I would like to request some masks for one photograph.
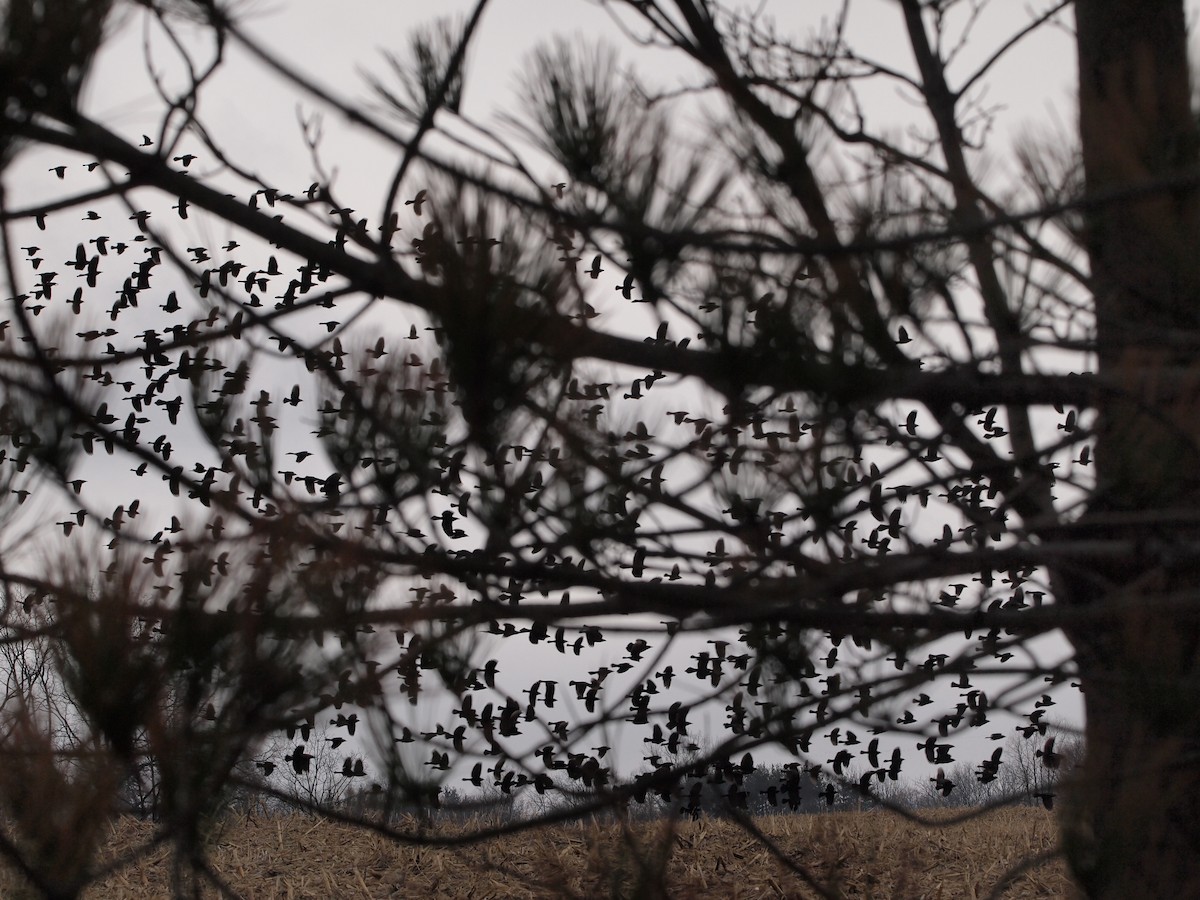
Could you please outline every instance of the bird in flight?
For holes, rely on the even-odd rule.
[[[405,205],[412,206],[414,214],[418,216],[422,216],[422,209],[424,204],[427,200],[427,189],[420,189],[412,199],[405,201]]]
[[[605,271],[601,266],[601,255],[597,254],[593,259],[590,267],[584,271],[591,279],[596,280],[603,271]]]

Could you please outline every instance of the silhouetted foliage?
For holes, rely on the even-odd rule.
[[[210,2],[11,0],[1,14],[4,312],[0,324],[0,492],[7,698],[0,710],[0,852],[45,896],[73,896],[90,881],[103,822],[123,809],[154,818],[176,851],[176,892],[221,883],[204,858],[208,828],[228,807],[295,808],[358,821],[403,840],[437,840],[435,820],[489,808],[501,830],[589,815],[727,815],[1033,801],[1069,794],[1064,850],[1092,896],[1179,896],[1200,883],[1195,809],[1195,588],[1194,473],[1196,126],[1189,104],[1181,1],[1078,0],[1082,145],[1019,147],[1010,183],[988,177],[990,115],[979,94],[1000,55],[1063,18],[1069,2],[1041,2],[1013,35],[974,35],[978,2],[896,3],[916,74],[873,63],[848,43],[845,11],[805,37],[784,37],[765,17],[694,0],[607,3],[626,28],[693,66],[671,90],[644,81],[607,44],[549,42],[528,61],[520,108],[492,130],[472,107],[469,47],[486,24],[483,1],[464,20],[425,25],[368,76],[373,100],[351,108],[249,34],[236,7]],[[345,118],[399,155],[377,184],[378,211],[354,210],[325,166],[318,120],[302,118],[313,181],[286,185],[232,157],[199,101],[233,45],[313,107]],[[146,23],[189,78],[156,81],[161,121],[144,136],[92,118],[80,93],[102,39],[122,17]],[[893,83],[920,102],[904,135],[875,130],[858,95],[873,82]],[[1068,737],[1048,711],[1081,684],[1086,693],[1088,762],[1058,784]],[[947,74],[957,40],[982,50],[972,74]]]

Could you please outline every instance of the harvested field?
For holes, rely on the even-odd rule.
[[[669,823],[579,824],[517,834],[454,848],[401,845],[373,832],[298,815],[273,817],[230,817],[210,838],[210,864],[236,893],[247,898],[498,898],[637,897],[805,898],[821,896],[733,821],[707,819],[677,823],[672,837]],[[891,898],[984,898],[1023,860],[1052,850],[1057,842],[1054,816],[1039,809],[1003,809],[965,824],[927,829],[886,813],[872,812],[760,818],[753,823],[810,876],[841,896]],[[170,896],[171,856],[166,846],[160,846],[90,888],[88,898],[146,898]],[[1063,863],[1057,859],[1021,872],[1001,896],[1008,898],[1072,897]],[[155,840],[155,825],[128,819],[115,823],[103,854],[110,861]],[[12,896],[19,891],[16,875],[6,871],[0,881],[0,895]],[[664,845],[668,848],[664,878],[658,878]]]

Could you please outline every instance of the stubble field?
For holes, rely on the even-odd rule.
[[[525,832],[458,847],[400,845],[374,832],[302,816],[231,816],[215,828],[208,841],[211,866],[234,892],[244,898],[496,898],[639,897],[802,898],[828,896],[894,898],[1055,898],[1072,896],[1064,864],[1058,859],[1024,867],[1004,888],[1002,882],[1024,860],[1052,854],[1058,841],[1054,816],[1039,809],[1003,809],[963,824],[927,829],[888,813],[872,812],[759,818],[752,824],[797,866],[789,869],[765,844],[732,821],[707,819],[671,823],[581,824]],[[172,857],[161,844],[91,887],[86,898],[145,898],[171,896]],[[114,823],[102,857],[113,861],[156,839],[155,825],[126,818]],[[15,874],[3,873],[0,894],[12,897],[19,890]]]

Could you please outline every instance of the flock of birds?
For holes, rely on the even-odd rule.
[[[523,506],[507,514],[523,535],[569,477],[568,449],[543,443],[495,446],[476,470],[465,442],[453,437],[454,369],[428,342],[444,334],[415,324],[353,350],[338,274],[307,260],[290,269],[275,252],[257,266],[240,261],[238,241],[173,249],[149,209],[132,209],[122,222],[106,209],[81,216],[93,233],[57,264],[58,217],[46,240],[21,246],[21,275],[30,287],[7,302],[17,311],[0,323],[0,340],[9,352],[36,346],[59,378],[85,381],[76,396],[100,398],[76,413],[63,439],[87,454],[129,457],[132,474],[207,512],[202,531],[184,524],[177,504],[158,526],[141,527],[153,489],[106,512],[89,506],[92,481],[60,467],[64,514],[55,524],[67,540],[106,540],[111,551],[136,546],[160,596],[170,597],[182,565],[201,568],[202,582],[245,578],[243,548],[257,539],[253,523],[298,513],[320,522],[331,542],[415,548],[435,571],[479,536],[484,478],[504,480]],[[337,755],[340,776],[365,783],[385,781],[363,748],[363,723],[385,717],[395,746],[422,748],[421,771],[430,783],[500,791],[618,790],[610,745],[584,746],[611,724],[644,751],[628,789],[635,800],[655,796],[695,815],[707,791],[744,810],[751,802],[747,785],[771,746],[788,754],[774,782],[756,789],[770,806],[797,809],[813,793],[828,805],[899,781],[906,759],[894,739],[907,736],[932,770],[931,790],[950,798],[957,736],[974,729],[998,742],[1013,732],[986,728],[1011,708],[996,709],[971,674],[979,659],[1010,660],[1015,642],[997,628],[976,637],[973,652],[911,660],[902,638],[892,646],[895,675],[869,675],[881,644],[826,632],[823,655],[782,625],[745,627],[736,638],[707,640],[671,621],[651,641],[638,637],[610,656],[613,630],[593,624],[517,624],[492,620],[483,632],[525,649],[452,671],[437,640],[417,628],[395,627],[391,655],[374,658],[280,731],[288,752],[253,760],[263,779],[310,774],[321,742]],[[862,492],[860,508],[839,521],[807,526],[808,512],[781,513],[762,497],[735,496],[721,521],[710,517],[711,550],[671,559],[656,541],[633,541],[642,509],[668,495],[673,463],[654,432],[671,427],[717,480],[757,468],[772,471],[814,431],[787,397],[741,426],[722,424],[722,410],[670,411],[660,426],[645,418],[611,431],[617,402],[642,400],[665,378],[657,371],[622,385],[571,376],[562,387],[574,421],[604,440],[613,470],[639,474],[594,492],[596,527],[624,536],[630,551],[616,569],[633,582],[714,584],[754,567],[756,554],[780,551],[788,528],[809,527],[834,558],[886,553],[907,538],[907,502],[930,503],[931,486],[888,489],[870,458],[840,456],[825,467],[847,497]],[[317,183],[296,195],[261,187],[246,202],[271,217],[329,202],[335,247],[367,235],[367,224]],[[966,476],[943,488],[939,500],[973,514],[962,529],[944,525],[936,549],[1003,532],[1003,513],[983,517],[991,497],[986,479]],[[14,406],[2,419],[9,445],[0,455],[19,507],[36,495],[36,486],[18,478],[33,459],[52,460],[35,423],[23,421]],[[303,360],[308,371],[334,384],[313,403],[301,383],[273,395],[247,353],[228,363],[217,356],[223,346]],[[451,609],[473,595],[471,579],[446,575],[417,581],[405,606],[425,612]],[[1046,714],[1055,701],[1044,693],[1015,726],[1048,770],[1062,764]],[[557,224],[551,233],[562,262],[593,283],[606,271],[602,253],[586,261],[574,229]],[[362,430],[358,406],[371,402],[406,421],[404,438],[425,435],[413,448]],[[432,728],[416,731],[383,699],[385,674],[423,715],[445,712]],[[1000,573],[981,573],[976,589],[964,583],[944,587],[932,604],[950,610],[999,587]],[[1019,610],[1041,603],[1030,572],[1007,574],[1002,609]],[[585,571],[585,561],[542,536],[545,573]],[[950,680],[958,698],[935,716],[925,710],[942,702],[894,688]],[[733,752],[709,753],[696,720],[715,714]],[[514,579],[491,600],[509,608],[536,591],[537,579]],[[980,784],[996,782],[1006,761],[998,746],[974,770]],[[161,289],[168,262],[192,272],[191,288]],[[522,687],[504,673],[535,660],[548,671]],[[639,281],[629,273],[613,287],[620,301],[639,302]],[[919,438],[915,411],[896,425],[888,441]],[[442,234],[435,225],[412,241],[416,264]],[[423,189],[403,204],[419,220],[436,204]],[[316,409],[311,435],[297,439],[294,409]],[[991,409],[980,413],[979,427],[990,440],[1004,435]],[[190,412],[208,441],[202,453],[183,430]],[[52,346],[45,321],[80,323]],[[439,675],[448,700],[439,706],[429,700],[431,672]],[[650,341],[684,347],[664,320]],[[605,305],[593,297],[572,318],[594,320]],[[282,327],[301,313],[312,319],[308,336]],[[181,198],[173,208],[180,224],[193,221],[193,209]],[[365,623],[355,628],[365,647],[379,636]],[[65,182],[77,168],[64,163],[48,170]],[[198,157],[186,152],[171,159],[187,172]],[[410,513],[417,492],[429,500],[422,517]],[[922,460],[937,461],[937,443],[927,441]],[[561,182],[552,186],[554,202],[570,194]],[[105,575],[120,571],[116,553]],[[1050,807],[1052,790],[1037,794]]]

